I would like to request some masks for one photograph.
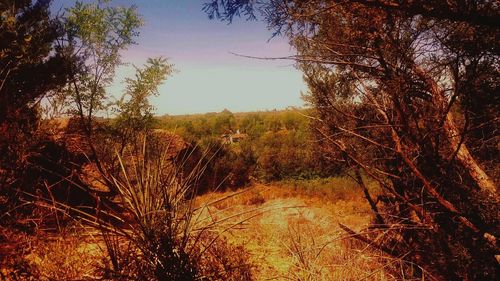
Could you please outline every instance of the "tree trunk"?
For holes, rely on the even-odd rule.
[[[481,190],[492,196],[496,196],[497,190],[496,186],[492,179],[487,175],[470,153],[466,145],[461,141],[462,133],[457,129],[451,111],[445,112],[448,107],[448,103],[438,84],[422,69],[418,67],[415,67],[415,71],[422,81],[427,84],[428,90],[432,93],[434,105],[439,108],[438,112],[446,114],[443,124],[443,129],[449,145],[450,153],[454,156],[456,153],[456,158],[461,166],[464,168],[479,188]]]
[[[444,122],[443,127],[444,130],[453,152],[456,152],[456,158],[461,165],[465,168],[471,177],[476,183],[481,190],[487,192],[492,196],[496,195],[497,191],[497,187],[493,181],[484,171],[477,163],[470,153],[466,145],[461,142],[459,133],[452,116],[451,113],[448,113]]]

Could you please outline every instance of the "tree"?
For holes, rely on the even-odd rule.
[[[217,134],[222,134],[227,133],[233,131],[235,118],[232,112],[226,109],[225,109],[216,115],[213,121],[214,122],[213,127],[213,131]]]
[[[109,5],[110,0],[100,0],[96,3],[84,3],[78,0],[73,7],[66,10],[65,21],[65,27],[67,34],[65,40],[61,41],[61,45],[68,50],[68,56],[76,57],[80,62],[77,68],[73,68],[70,73],[72,78],[65,90],[74,106],[74,110],[87,141],[87,145],[90,149],[92,159],[108,187],[112,189],[113,184],[107,177],[94,144],[93,133],[95,126],[95,114],[107,108],[106,102],[110,96],[106,93],[106,87],[110,85],[114,77],[116,67],[122,64],[120,52],[135,42],[134,38],[138,36],[138,28],[142,25],[142,21],[137,12],[135,7],[114,7]]]
[[[149,59],[142,69],[136,67],[135,79],[129,77],[125,80],[127,87],[125,92],[117,103],[116,108],[118,114],[115,121],[115,125],[121,145],[120,149],[121,153],[127,144],[141,133],[147,132],[151,127],[153,123],[153,119],[154,107],[149,103],[149,98],[158,95],[158,88],[173,71],[173,65],[169,64],[165,58],[157,58]]]
[[[86,130],[90,133],[92,118],[99,110],[105,109],[105,102],[108,97],[104,89],[112,82],[116,67],[122,64],[120,52],[133,43],[134,38],[139,34],[137,29],[143,24],[134,6],[128,8],[108,6],[109,0],[101,0],[96,3],[85,3],[77,1],[74,7],[67,9],[66,22],[66,28],[68,33],[66,43],[68,48],[74,51],[83,63],[81,69],[75,70],[74,77],[68,90],[71,94],[72,100],[76,106],[78,116],[81,118]]]
[[[297,55],[280,59],[295,59],[303,71],[310,90],[309,100],[316,110],[316,128],[332,155],[357,171],[361,170],[379,183],[386,193],[376,200],[368,193],[366,197],[373,207],[376,202],[383,205],[373,209],[379,221],[375,226],[389,232],[382,242],[375,242],[371,245],[396,257],[403,257],[423,269],[413,274],[418,275],[427,272],[438,280],[461,279],[494,279],[499,267],[494,255],[498,250],[498,190],[493,178],[488,172],[498,170],[498,160],[484,161],[484,154],[474,154],[478,147],[497,155],[499,150],[491,145],[491,138],[498,140],[498,64],[498,5],[493,1],[291,1],[273,0],[260,2],[237,0],[209,1],[205,8],[209,15],[231,21],[234,16],[261,11],[264,18],[276,34],[285,34],[298,51]],[[491,131],[485,132],[482,127],[488,127]],[[424,256],[431,251],[433,257]]]
[[[35,141],[34,136],[37,130],[39,122],[39,105],[42,98],[63,87],[69,78],[68,70],[73,64],[72,60],[62,55],[62,50],[53,44],[64,35],[61,22],[56,18],[51,18],[49,8],[50,1],[12,1],[8,0],[0,2],[0,144],[0,185],[9,187],[13,172],[20,172],[28,159]]]
[[[66,50],[56,43],[66,35],[62,18],[51,16],[49,6],[52,1],[1,1],[0,6],[0,157],[0,212],[2,216],[0,227],[14,223],[26,231],[50,223],[49,215],[46,210],[33,211],[37,206],[26,202],[37,202],[48,198],[76,206],[88,206],[94,199],[80,188],[84,185],[79,176],[83,162],[67,149],[66,145],[57,138],[47,132],[44,120],[41,120],[41,108],[42,100],[60,93],[71,78],[71,70],[77,68],[77,62]],[[61,213],[55,213],[56,219],[59,223]],[[35,224],[30,222],[39,221]]]
[[[243,121],[242,119],[239,126],[242,131],[243,132],[247,133],[251,139],[257,139],[262,135],[264,134],[266,130],[262,116],[256,113],[252,113],[244,116]]]

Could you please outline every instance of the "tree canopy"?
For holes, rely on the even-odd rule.
[[[356,171],[360,170],[379,182],[387,195],[377,198],[366,196],[378,218],[377,226],[383,229],[404,225],[385,236],[385,240],[375,246],[394,256],[402,255],[438,279],[488,279],[494,276],[498,265],[495,258],[498,217],[499,204],[497,195],[498,161],[490,159],[491,154],[498,158],[498,117],[499,107],[498,88],[499,52],[497,38],[499,33],[498,6],[496,1],[326,1],[273,1],[213,0],[204,5],[209,16],[231,21],[236,15],[264,19],[273,33],[286,35],[297,51],[296,55],[279,59],[293,59],[304,73],[310,92],[307,99],[315,109],[316,131],[322,140],[325,151]],[[432,251],[434,258],[423,256]],[[417,231],[413,227],[425,227]]]
[[[61,48],[56,47],[56,41],[64,36],[65,32],[61,20],[50,16],[49,1],[1,1],[0,6],[0,142],[0,165],[6,164],[5,170],[9,170],[16,160],[24,160],[32,138],[38,124],[38,107],[42,98],[62,88],[66,83],[69,77],[69,70],[73,65],[73,60],[63,55]],[[0,171],[4,171],[1,166]]]

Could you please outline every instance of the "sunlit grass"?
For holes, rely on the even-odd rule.
[[[234,192],[213,193],[204,195],[196,200],[200,202],[209,202],[220,196],[230,196],[228,199],[213,205],[214,213],[222,216],[235,212],[241,212],[257,207],[265,211],[240,227],[229,232],[226,236],[228,240],[243,246],[250,253],[250,260],[255,264],[254,273],[257,280],[379,280],[395,280],[383,269],[388,263],[380,258],[381,254],[355,240],[338,227],[338,223],[344,223],[357,230],[367,229],[371,220],[371,211],[356,183],[347,177],[316,180],[279,182],[271,185],[257,184],[245,190]]]

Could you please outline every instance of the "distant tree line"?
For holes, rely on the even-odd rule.
[[[310,131],[310,120],[307,116],[309,110],[303,109],[241,113],[233,113],[226,109],[219,113],[213,113],[177,116],[165,116],[157,118],[155,127],[175,132],[194,145],[210,151],[207,156],[210,160],[208,175],[212,174],[213,178],[208,188],[212,189],[220,185],[235,187],[242,186],[248,183],[252,179],[266,181],[275,181],[287,179],[307,179],[332,176],[342,171],[340,166],[324,157],[315,135]],[[233,135],[237,133],[244,136],[235,143],[224,143],[226,135]]]

